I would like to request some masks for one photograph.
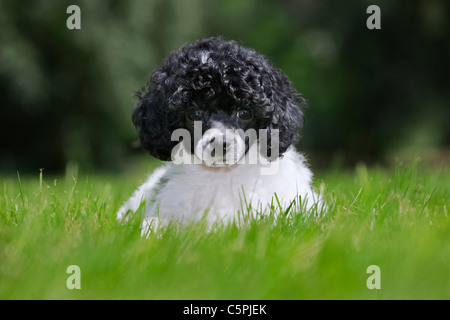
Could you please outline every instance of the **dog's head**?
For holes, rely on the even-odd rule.
[[[186,148],[208,166],[220,166],[231,165],[237,162],[248,152],[250,145],[264,136],[267,156],[273,158],[283,154],[294,141],[303,122],[303,115],[299,107],[305,101],[284,73],[275,67],[262,55],[233,41],[225,41],[219,38],[210,38],[190,43],[173,52],[163,61],[162,66],[153,73],[145,89],[137,95],[138,99],[133,116],[133,121],[139,135],[142,147],[155,157],[165,161],[170,160],[173,149],[179,142],[172,140],[172,133],[178,129],[188,130],[192,139],[182,140]],[[273,130],[278,132],[277,142],[273,143]]]

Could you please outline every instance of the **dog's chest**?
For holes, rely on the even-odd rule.
[[[207,213],[208,219],[233,219],[238,212],[247,214],[250,207],[253,212],[267,210],[268,204],[275,203],[274,194],[277,193],[278,199],[286,204],[297,196],[308,192],[311,175],[307,167],[290,167],[288,161],[284,161],[284,163],[275,174],[267,175],[261,175],[260,168],[254,165],[243,165],[233,168],[212,169],[194,165],[176,166],[169,170],[166,177],[148,204],[147,212],[149,215],[169,218],[198,219]]]
[[[200,166],[193,166],[186,168],[179,168],[171,173],[170,179],[166,181],[155,197],[154,205],[156,204],[160,214],[169,216],[170,218],[185,216],[199,218],[208,211],[208,216],[212,216],[222,218],[228,215],[232,215],[239,211],[245,210],[248,205],[256,200],[254,195],[258,194],[260,198],[263,194],[261,187],[261,177],[248,171],[244,175],[241,171],[221,169],[215,170],[205,169]]]

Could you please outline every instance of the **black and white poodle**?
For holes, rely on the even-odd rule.
[[[128,212],[135,212],[142,202],[146,200],[143,233],[158,222],[172,220],[195,220],[205,216],[208,222],[222,221],[238,221],[242,216],[268,213],[271,205],[287,208],[293,204],[306,210],[322,205],[322,201],[311,188],[312,174],[306,165],[304,157],[295,151],[293,144],[303,123],[303,114],[300,107],[305,101],[284,73],[275,67],[262,55],[233,41],[227,41],[215,37],[192,42],[171,53],[153,74],[144,90],[137,94],[138,101],[132,118],[143,148],[153,156],[168,163],[155,171],[119,210],[118,218],[123,220]]]

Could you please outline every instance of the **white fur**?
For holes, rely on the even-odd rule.
[[[278,203],[274,196],[275,192],[283,208],[287,208],[293,200],[299,201],[299,196],[306,209],[310,209],[314,204],[321,206],[322,202],[311,187],[312,173],[307,167],[303,156],[296,152],[294,148],[290,148],[278,161],[275,173],[268,175],[261,175],[261,165],[247,163],[226,167],[209,167],[198,164],[183,164],[177,165],[170,163],[154,171],[143,185],[136,190],[131,197],[119,210],[117,217],[122,220],[128,211],[135,212],[144,200],[146,201],[145,216],[142,226],[143,235],[151,224],[153,228],[162,220],[166,222],[173,219],[181,221],[198,220],[206,214],[207,221],[212,224],[217,221],[229,222],[238,221],[242,215],[259,212],[268,215],[270,203],[278,209]]]
[[[204,64],[208,61],[209,57],[209,52],[207,51],[201,51],[201,63]]]

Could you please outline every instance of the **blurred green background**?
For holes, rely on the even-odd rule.
[[[131,94],[144,86],[153,70],[169,52],[192,40],[217,35],[236,40],[261,52],[286,73],[309,102],[299,148],[307,153],[314,167],[334,165],[352,165],[358,162],[388,164],[394,158],[420,154],[432,163],[448,162],[450,141],[449,110],[450,6],[448,1],[430,0],[381,1],[285,0],[280,1],[258,0],[163,0],[141,1],[109,0],[87,1],[25,0],[17,1],[0,0],[0,173],[35,172],[41,167],[50,172],[61,172],[69,162],[76,162],[82,170],[116,172],[124,170],[132,158],[145,156],[135,145],[136,136],[131,120],[134,101]],[[368,30],[366,7],[376,3],[381,9],[381,30]],[[81,8],[81,30],[68,30],[66,8],[75,3]]]

